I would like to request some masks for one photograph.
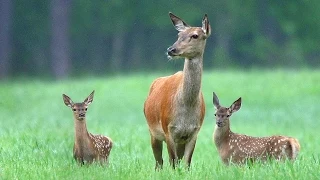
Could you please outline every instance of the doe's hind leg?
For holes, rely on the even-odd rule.
[[[154,156],[154,157],[156,161],[155,169],[157,170],[158,169],[162,169],[163,165],[162,153],[163,143],[162,141],[158,140],[154,137],[151,134],[151,143]]]

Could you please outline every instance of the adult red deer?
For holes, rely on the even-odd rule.
[[[291,137],[283,136],[257,137],[253,137],[240,134],[234,133],[230,130],[230,123],[229,119],[233,113],[239,110],[241,106],[241,98],[235,101],[229,108],[221,106],[217,95],[213,92],[213,103],[216,109],[216,125],[213,137],[216,146],[220,156],[222,160],[225,164],[229,164],[231,162],[237,164],[245,163],[248,160],[253,161],[257,160],[264,161],[268,160],[269,158],[273,158],[279,160],[289,159],[294,160],[298,154],[300,149],[300,145],[297,139]]]
[[[171,13],[169,15],[175,28],[179,31],[178,35],[178,39],[172,46],[167,49],[168,58],[179,57],[185,58],[183,71],[178,72],[173,75],[158,78],[152,83],[149,94],[144,105],[144,113],[148,124],[151,137],[151,143],[154,156],[156,163],[155,169],[162,168],[163,164],[162,153],[162,146],[164,140],[166,142],[170,160],[170,164],[175,168],[176,163],[184,157],[188,167],[190,167],[190,165],[198,134],[203,122],[205,111],[205,106],[201,89],[201,82],[203,67],[203,55],[207,38],[210,36],[211,30],[207,16],[206,14],[202,21],[202,27],[191,27],[178,17]]]

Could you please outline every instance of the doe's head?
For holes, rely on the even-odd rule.
[[[233,113],[239,110],[241,106],[241,97],[238,99],[229,107],[228,108],[226,107],[221,106],[218,98],[216,94],[213,91],[213,105],[215,106],[216,110],[215,114],[214,114],[216,118],[216,125],[219,127],[224,127],[229,121],[229,119],[232,114]]]
[[[94,91],[81,103],[74,103],[71,99],[71,98],[64,94],[63,93],[63,98],[65,105],[71,108],[73,112],[74,116],[77,120],[84,120],[86,115],[87,109],[89,105],[90,104],[92,103],[94,95]]]
[[[176,16],[170,12],[169,15],[174,26],[179,32],[178,35],[178,40],[171,46],[167,49],[167,54],[169,59],[173,58],[174,57],[182,57],[190,59],[193,59],[194,57],[201,56],[203,54],[206,42],[206,39],[210,36],[211,32],[211,28],[206,13],[202,21],[202,27],[191,27],[180,18]]]

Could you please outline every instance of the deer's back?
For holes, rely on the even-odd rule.
[[[99,156],[99,159],[105,159],[109,156],[111,149],[113,145],[112,140],[108,137],[101,135],[96,135],[90,134],[93,140],[93,145],[96,151],[98,156]]]
[[[111,139],[105,136],[101,135],[94,135],[90,133],[89,134],[89,138],[81,141],[76,141],[74,145],[73,151],[75,159],[81,162],[86,162],[90,163],[96,160],[103,161],[107,161],[107,159],[109,155],[113,145],[113,143]]]
[[[169,76],[157,78],[158,79],[154,80],[150,88],[150,91],[144,105],[144,111],[148,124],[150,128],[151,133],[159,137],[159,139],[164,139],[164,131],[167,131],[166,125],[172,120],[173,100],[180,85],[183,77],[183,72],[177,72],[176,74]],[[162,127],[164,124],[164,130]]]
[[[181,108],[181,105],[177,105],[177,101],[175,100],[177,93],[181,88],[183,79],[183,72],[181,71],[170,76],[162,77],[156,79],[151,85],[149,94],[145,102],[144,107],[144,111],[149,127],[151,133],[160,140],[164,140],[164,134],[168,134],[168,126],[174,119],[178,120],[179,118],[175,117],[178,114],[188,114],[179,112]],[[191,107],[190,110],[195,110],[197,113],[187,112],[198,117],[192,118],[197,120],[196,124],[201,126],[203,121],[205,110],[204,100],[200,91],[199,98],[199,104],[197,104],[198,108]],[[174,108],[180,108],[178,110]],[[181,119],[185,118],[180,118]]]
[[[299,142],[295,139],[290,137],[282,136],[258,137],[253,137],[244,135],[236,134],[231,134],[229,140],[225,142],[225,144],[221,146],[221,149],[219,149],[220,156],[225,163],[227,163],[231,160],[232,162],[237,163],[245,162],[245,160],[256,160],[258,159],[263,161],[268,159],[268,158],[272,157],[279,160],[287,158],[291,159],[295,158],[300,148]]]

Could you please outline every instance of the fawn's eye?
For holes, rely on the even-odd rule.
[[[87,108],[85,108],[85,111],[87,111]]]
[[[230,117],[230,115],[227,115],[227,117]]]
[[[193,39],[197,39],[199,37],[197,36],[199,35],[195,34],[191,36]]]
[[[73,109],[73,111],[76,111],[76,109]]]

